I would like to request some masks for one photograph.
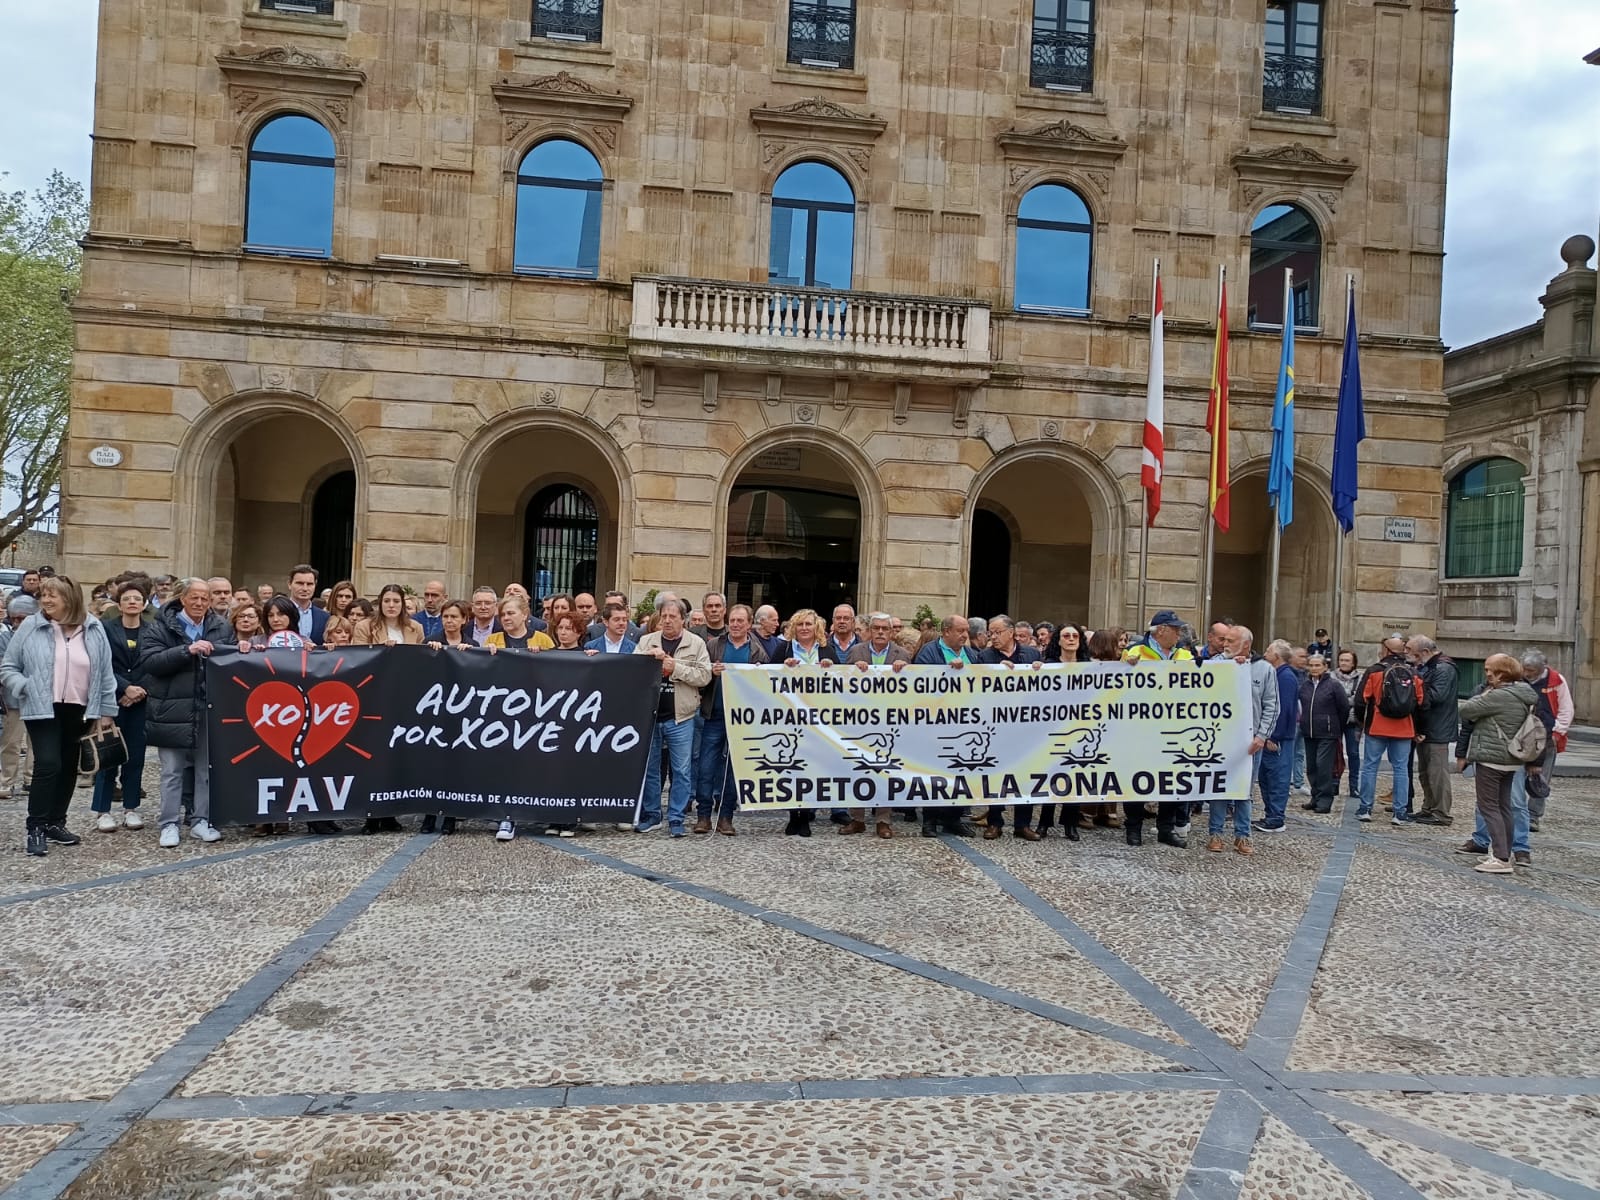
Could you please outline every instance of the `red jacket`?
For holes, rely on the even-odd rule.
[[[1415,735],[1414,717],[1394,718],[1384,716],[1378,706],[1385,672],[1374,667],[1368,674],[1362,694],[1369,716],[1367,731],[1369,736],[1412,739]],[[1423,682],[1419,676],[1414,679],[1416,694],[1416,709],[1420,711],[1424,696]]]

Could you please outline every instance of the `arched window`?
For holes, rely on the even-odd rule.
[[[1446,521],[1445,576],[1451,578],[1514,576],[1520,573],[1522,563],[1524,516],[1524,467],[1512,459],[1492,458],[1476,462],[1458,472],[1449,482]]]
[[[573,141],[557,139],[538,144],[525,155],[518,169],[514,259],[514,271],[595,279],[598,274],[603,175],[597,159],[584,147]]]
[[[835,168],[819,162],[802,162],[788,168],[775,182],[772,195],[772,223],[769,262],[769,281],[784,285],[839,289],[849,289],[852,277],[855,198],[847,179]]]
[[[1074,190],[1058,184],[1041,184],[1030,189],[1022,198],[1017,215],[1015,306],[1018,310],[1071,313],[1088,313],[1092,236],[1092,225],[1087,205]]]
[[[599,531],[599,514],[594,501],[584,490],[569,484],[556,484],[541,489],[528,504],[525,520],[524,578],[534,600],[560,593],[594,592],[596,583]]]
[[[1248,318],[1251,326],[1281,328],[1284,310],[1285,269],[1293,270],[1294,321],[1297,328],[1318,326],[1317,298],[1320,285],[1321,235],[1315,222],[1304,209],[1288,203],[1265,207],[1252,224],[1250,272],[1248,291]]]
[[[247,194],[244,243],[247,250],[288,256],[331,257],[332,246],[335,174],[335,149],[332,135],[318,122],[303,115],[289,114],[271,119],[259,128],[252,140],[247,161]]]

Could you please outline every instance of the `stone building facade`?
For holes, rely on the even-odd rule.
[[[66,562],[88,579],[138,564],[269,582],[306,557],[371,591],[390,579],[549,586],[727,588],[739,599],[1013,611],[1035,617],[1137,623],[1138,483],[1153,259],[1161,259],[1168,320],[1165,501],[1149,542],[1150,604],[1197,612],[1208,448],[1204,426],[1220,266],[1230,279],[1233,529],[1219,538],[1214,608],[1260,625],[1267,589],[1264,489],[1280,338],[1273,328],[1284,263],[1297,264],[1299,496],[1283,549],[1280,631],[1302,637],[1331,618],[1334,555],[1346,553],[1348,635],[1368,644],[1386,627],[1432,628],[1436,610],[1444,401],[1439,295],[1453,25],[1452,0],[1073,0],[1047,21],[1029,0],[731,0],[722,4],[550,0],[407,5],[371,0],[101,0],[92,192],[63,511]],[[1340,544],[1327,496],[1347,276],[1359,287],[1368,431],[1355,536]],[[843,203],[792,186],[806,165]]]
[[[1594,238],[1577,234],[1560,247],[1565,269],[1551,280],[1541,300],[1545,313],[1537,323],[1448,353],[1445,378],[1450,405],[1444,447],[1445,552],[1441,555],[1439,632],[1448,652],[1469,664],[1497,651],[1539,647],[1570,681],[1579,721],[1600,719],[1600,676],[1595,667],[1600,640],[1595,601],[1600,575],[1600,346],[1595,327],[1600,275],[1590,264],[1596,249]]]

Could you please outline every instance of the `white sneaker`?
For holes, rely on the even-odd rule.
[[[126,829],[137,830],[144,828],[144,822],[142,817],[136,809],[126,809],[123,814],[123,824]]]
[[[513,841],[516,835],[515,828],[515,824],[510,820],[503,820],[500,824],[495,838],[500,841]]]
[[[118,829],[118,823],[113,815],[109,811],[98,814],[95,827],[99,832],[106,833],[113,832]]]
[[[208,843],[213,843],[221,840],[222,835],[205,818],[195,821],[190,827],[190,837]]]
[[[629,833],[634,831],[635,827],[632,822],[619,822],[615,824],[616,831],[620,832]]]
[[[163,848],[177,848],[180,843],[180,828],[176,822],[170,822],[162,825],[159,844]]]
[[[1485,873],[1506,874],[1514,874],[1514,868],[1511,862],[1496,859],[1491,855],[1475,866],[1474,870]]]
[[[558,829],[557,834],[560,838],[575,838],[577,830],[570,826],[563,826]]]

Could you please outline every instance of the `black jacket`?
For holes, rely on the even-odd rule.
[[[152,622],[144,619],[138,629],[128,630],[122,624],[122,613],[114,611],[101,620],[110,644],[112,666],[117,696],[119,700],[130,686],[145,686],[145,679],[140,660],[143,630]],[[130,635],[133,645],[129,647]]]
[[[1350,699],[1343,684],[1330,673],[1325,673],[1319,679],[1307,678],[1299,683],[1299,726],[1303,736],[1316,739],[1335,739],[1341,737],[1350,713]]]
[[[1457,738],[1459,728],[1458,697],[1459,671],[1454,661],[1440,652],[1418,667],[1417,671],[1424,684],[1424,700],[1415,722],[1416,733],[1429,743],[1448,744]]]
[[[182,609],[181,598],[175,598],[162,607],[155,619],[146,623],[140,638],[140,664],[145,674],[144,684],[149,694],[146,733],[149,746],[191,750],[195,747],[197,722],[204,718],[205,704],[204,670],[206,656],[190,654],[188,639],[178,615]],[[227,622],[213,611],[206,612],[200,638],[211,642],[219,650],[236,648],[236,635]]]

